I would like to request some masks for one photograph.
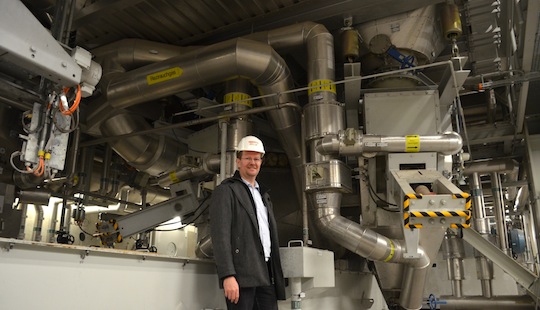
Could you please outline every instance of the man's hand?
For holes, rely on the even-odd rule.
[[[223,284],[225,297],[230,301],[235,304],[238,303],[239,299],[239,287],[236,279],[233,275],[224,279]]]

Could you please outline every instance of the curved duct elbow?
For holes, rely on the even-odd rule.
[[[179,144],[175,141],[165,136],[151,135],[141,135],[115,140],[110,143],[113,149],[129,164],[139,170],[144,171],[153,176],[159,176],[166,172],[173,170],[176,166],[178,156],[187,152],[186,147]],[[130,115],[123,113],[114,116],[104,121],[100,128],[103,135],[108,136],[120,135],[143,130],[150,129],[151,127],[142,116]]]
[[[197,245],[195,251],[196,256],[200,258],[212,258],[214,254],[213,251],[213,247],[212,240],[209,234],[200,240]]]
[[[405,265],[400,301],[400,305],[406,309],[421,309],[423,298],[423,292],[427,274],[427,270],[431,263],[429,257],[424,251],[422,247],[418,248],[419,257],[414,259],[408,259],[404,257],[405,247],[401,241],[388,238],[369,229],[361,227],[360,225],[341,216],[339,208],[342,194],[330,191],[311,192],[308,197],[311,201],[311,205],[316,215],[316,225],[323,233],[333,240],[356,254],[371,260],[393,263],[400,263]]]

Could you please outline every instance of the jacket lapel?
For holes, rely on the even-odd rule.
[[[243,184],[240,184],[240,186],[235,186],[234,185],[233,190],[235,194],[239,198],[241,205],[246,211],[253,225],[257,228],[257,233],[258,231],[258,224],[255,212],[255,209],[252,202],[252,197],[251,199],[250,194],[248,191]]]

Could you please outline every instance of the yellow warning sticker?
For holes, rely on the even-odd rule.
[[[420,150],[420,139],[419,135],[407,135],[406,138],[405,152],[419,152]]]
[[[176,183],[180,180],[177,177],[175,172],[173,171],[174,172],[170,172],[169,175],[169,179],[170,179],[172,183]]]
[[[251,108],[253,105],[252,101],[247,99],[249,99],[252,97],[248,94],[239,92],[230,92],[232,93],[227,93],[224,97],[224,103],[229,103],[239,101],[241,101],[237,103],[241,104],[246,105]]]
[[[309,87],[308,91],[308,95],[310,95],[313,93],[323,91],[327,91],[331,92],[335,94],[336,92],[336,87],[332,80],[315,80],[311,82],[310,82],[308,86]]]
[[[182,75],[183,71],[182,69],[178,67],[173,67],[175,68],[172,68],[161,71],[147,75],[147,84],[150,85],[167,81],[176,78],[180,77]]]

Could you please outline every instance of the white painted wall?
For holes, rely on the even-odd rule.
[[[107,252],[91,252],[85,258],[81,258],[82,247],[55,247],[40,245],[15,244],[13,250],[6,250],[7,243],[2,240],[0,254],[0,309],[32,310],[37,309],[44,310],[85,309],[174,310],[223,309],[225,305],[215,272],[215,266],[211,263],[184,263],[180,259],[147,257],[144,261],[140,255],[114,254]]]

